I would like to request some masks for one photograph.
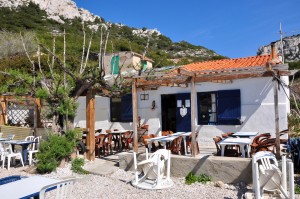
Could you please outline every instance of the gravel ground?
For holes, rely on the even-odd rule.
[[[243,184],[234,186],[225,184],[222,188],[214,186],[214,183],[206,184],[195,183],[191,185],[186,185],[184,182],[184,178],[172,178],[174,185],[172,188],[161,190],[144,190],[133,187],[130,182],[134,177],[132,172],[126,172],[123,170],[118,170],[114,173],[108,176],[103,176],[88,174],[90,175],[81,175],[74,173],[70,170],[71,164],[67,164],[62,168],[58,168],[57,171],[42,176],[59,179],[75,178],[77,179],[71,194],[69,198],[84,199],[109,198],[128,199],[126,198],[135,199],[142,199],[151,197],[151,199],[160,198],[176,199],[181,198],[197,198],[218,199],[223,198],[230,199],[241,198],[247,189]],[[0,169],[0,178],[12,175],[18,175],[29,176],[38,174],[30,174],[31,168],[27,167],[23,168],[20,167],[16,168],[11,168],[10,170],[4,169]]]

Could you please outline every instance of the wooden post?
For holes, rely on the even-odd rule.
[[[273,82],[274,99],[275,116],[275,120],[276,136],[276,158],[279,159],[280,157],[280,140],[279,123],[279,119],[278,102],[278,82],[276,78],[274,78]]]
[[[37,128],[41,128],[42,127],[41,116],[41,102],[40,98],[36,98],[35,100],[36,106],[36,112],[37,116],[36,114],[37,120]]]
[[[3,96],[1,98],[1,111],[2,109],[1,116],[1,125],[5,125],[6,123],[6,110],[7,112],[6,107],[6,98],[7,97]]]
[[[41,109],[41,103],[39,98],[34,98],[34,124],[33,128],[34,132],[34,136],[37,136],[37,128],[40,128],[42,126],[41,123],[40,111]]]
[[[137,154],[138,152],[138,133],[137,129],[138,121],[138,113],[137,96],[137,92],[136,79],[133,79],[132,88],[132,97],[133,113],[133,124],[134,140],[134,150]]]
[[[86,97],[86,127],[88,131],[87,138],[86,136],[87,148],[87,159],[93,161],[95,160],[95,97],[92,91],[88,91]]]
[[[195,81],[195,76],[193,76],[191,80],[191,122],[192,140],[192,157],[194,157],[198,154],[196,154],[197,148],[196,143],[197,145],[195,132],[196,130],[196,98]]]

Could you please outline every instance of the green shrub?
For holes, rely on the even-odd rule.
[[[82,167],[84,164],[84,159],[80,158],[75,158],[72,162],[72,168],[71,166],[72,171],[76,172],[75,173],[83,174],[87,174],[90,173],[82,168]]]
[[[205,174],[201,174],[198,176],[194,175],[192,172],[188,172],[190,173],[185,177],[186,183],[187,184],[191,184],[197,182],[205,184],[206,183],[212,181],[211,177]]]
[[[295,194],[300,194],[300,185],[296,185],[295,188]]]
[[[197,182],[197,176],[195,175],[191,172],[190,171],[186,177],[185,176],[186,184],[191,184]]]
[[[70,158],[70,154],[73,152],[75,145],[75,141],[73,140],[74,136],[72,135],[72,131],[68,131],[65,136],[61,136],[56,134],[50,134],[47,140],[41,142],[40,146],[39,151],[37,154],[38,163],[37,164],[37,171],[40,173],[48,173],[54,171],[63,159]]]
[[[198,177],[198,182],[206,184],[205,183],[212,181],[212,178],[209,176],[205,174],[200,174]]]

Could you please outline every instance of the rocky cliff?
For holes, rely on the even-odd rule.
[[[28,5],[30,1],[40,6],[41,9],[46,11],[49,19],[52,19],[61,23],[65,23],[61,17],[65,19],[73,19],[77,17],[82,19],[84,21],[91,21],[93,22],[98,16],[94,15],[85,9],[79,8],[75,5],[77,4],[71,0],[0,0],[0,7],[4,7],[15,8],[19,6]]]
[[[286,62],[290,62],[299,61],[300,59],[300,34],[296,35],[283,38],[283,48],[284,58]],[[271,50],[271,44],[265,46],[261,46],[258,50],[257,54],[259,55],[270,54]],[[275,42],[275,46],[277,51],[277,53],[281,54],[282,50],[281,49],[281,44],[280,40],[279,40]]]

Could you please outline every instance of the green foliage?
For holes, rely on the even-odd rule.
[[[197,182],[197,176],[195,175],[191,172],[190,171],[186,177],[185,176],[186,184],[190,184],[189,185],[193,183]]]
[[[205,174],[201,174],[198,176],[195,175],[191,172],[190,171],[186,177],[185,176],[186,184],[190,184],[189,185],[196,182],[202,183],[204,184],[208,182],[212,181],[212,178],[209,176]]]
[[[295,137],[299,137],[300,135],[300,119],[297,115],[292,113],[293,114],[288,115],[288,126],[290,127],[288,127],[291,132],[292,132],[294,133],[290,134],[290,136]],[[293,102],[292,100],[291,102]]]
[[[75,172],[75,173],[84,174],[88,174],[90,173],[82,168],[82,167],[84,164],[84,159],[80,158],[76,158],[72,161],[72,165],[71,170]]]
[[[70,119],[75,118],[76,114],[76,112],[78,105],[78,101],[77,103],[76,99],[67,96],[63,98],[60,98],[59,101],[59,105],[56,110],[59,114],[64,115],[68,115],[68,116]]]
[[[200,174],[198,177],[198,182],[202,183],[206,183],[212,181],[212,178],[209,176],[205,174]]]
[[[49,94],[47,90],[42,88],[37,88],[36,93],[36,97],[41,99],[45,99],[49,98]]]
[[[296,61],[298,62],[292,62],[288,63],[289,65],[289,69],[300,69],[300,61]]]
[[[50,134],[47,140],[41,142],[40,146],[39,151],[37,154],[38,163],[37,164],[37,171],[40,173],[48,173],[54,171],[63,159],[71,157],[70,156],[70,155],[73,151],[75,146],[74,133],[73,131],[68,131],[66,134],[61,136],[56,134]]]
[[[0,7],[0,31],[12,31],[17,32],[24,31],[24,29],[47,30],[47,27],[51,27],[53,25],[58,24],[58,23],[52,20],[47,19],[46,14],[46,12],[40,9],[39,6],[31,2],[30,1],[29,6],[21,6],[16,9],[12,9],[4,7]]]
[[[288,63],[290,71],[291,70],[295,69],[293,70],[299,70],[300,68],[300,61],[296,61],[298,62],[292,62]],[[299,79],[300,77],[300,73],[299,72],[295,74],[295,79]]]
[[[300,194],[300,185],[296,185],[295,188],[295,194]]]

